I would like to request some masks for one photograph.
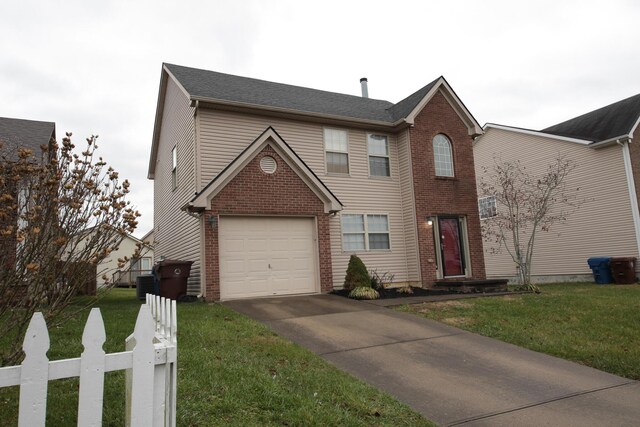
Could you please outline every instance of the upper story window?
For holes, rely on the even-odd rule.
[[[172,150],[172,173],[171,171],[172,177],[172,188],[175,189],[177,188],[177,146],[174,146]]]
[[[381,176],[386,177],[390,176],[389,146],[387,136],[368,134],[368,143],[369,165],[370,176]]]
[[[389,226],[388,216],[385,214],[341,214],[343,250],[349,251],[390,250]]]
[[[326,162],[326,169],[327,173],[332,173],[349,174],[348,144],[347,133],[345,130],[330,129],[324,128],[324,138]]]
[[[452,149],[451,143],[445,135],[439,134],[434,137],[433,142],[435,172],[436,176],[453,177],[454,173]]]
[[[488,219],[497,216],[497,211],[496,196],[490,196],[486,197],[479,198],[478,202],[480,219]]]

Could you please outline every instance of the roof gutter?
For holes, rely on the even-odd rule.
[[[486,123],[483,128],[485,131],[490,128],[502,130],[520,133],[528,135],[536,136],[554,139],[558,140],[563,141],[571,142],[589,146],[594,143],[593,141],[561,136],[540,131],[510,126],[503,125],[492,123]]]
[[[180,208],[180,210],[195,218],[200,218],[200,214],[206,209],[202,208],[196,207],[190,202],[188,202]]]
[[[622,145],[622,143],[627,142],[631,142],[632,136],[628,134],[623,135],[619,136],[605,140],[591,143],[588,146],[593,149],[597,149],[602,148],[613,145],[618,144]]]

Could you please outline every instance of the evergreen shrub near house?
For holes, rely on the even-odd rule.
[[[350,291],[349,296],[350,298],[359,299],[375,299],[379,298],[379,294],[377,290],[372,287],[372,282],[371,277],[368,272],[365,265],[359,257],[351,254],[344,283],[344,288]]]
[[[343,287],[348,290],[352,290],[358,287],[371,287],[371,279],[366,267],[360,258],[356,255],[351,255],[348,265]]]

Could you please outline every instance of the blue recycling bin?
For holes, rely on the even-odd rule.
[[[611,271],[610,264],[611,257],[593,257],[588,259],[588,264],[591,269],[593,273],[594,279],[597,284],[608,284],[613,283],[613,276]]]

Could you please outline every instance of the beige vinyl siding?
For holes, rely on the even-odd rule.
[[[199,221],[180,210],[195,194],[195,128],[193,110],[189,104],[189,100],[170,77],[167,84],[165,102],[159,139],[157,162],[155,170],[154,191],[155,259],[163,256],[167,259],[173,259],[194,261],[189,280],[189,294],[200,294],[200,254]],[[172,148],[177,146],[177,189],[173,189],[171,176],[172,168]]]
[[[621,147],[617,145],[597,150],[592,149],[580,144],[499,129],[489,128],[485,134],[473,145],[478,183],[482,178],[482,167],[493,168],[494,156],[507,160],[519,159],[531,172],[542,173],[559,154],[568,156],[576,162],[576,169],[567,177],[567,188],[580,188],[578,195],[584,202],[577,211],[570,215],[566,223],[553,227],[550,232],[541,232],[537,234],[532,270],[532,276],[589,275],[591,271],[587,264],[587,259],[594,256],[639,256],[637,247]],[[485,241],[485,263],[488,277],[510,277],[516,275],[515,265],[506,251],[496,254],[491,254],[491,248],[496,245]]]
[[[416,282],[420,281],[419,255],[418,251],[417,230],[415,203],[415,197],[413,189],[413,177],[410,146],[409,131],[405,130],[398,134],[398,156],[403,213],[403,221],[406,250],[406,259],[408,274],[407,281]]]
[[[357,252],[369,268],[392,272],[397,282],[405,282],[416,277],[417,265],[407,266],[407,259],[416,259],[415,253],[408,253],[405,238],[405,224],[400,179],[397,143],[395,135],[389,134],[390,166],[391,177],[369,178],[368,155],[366,137],[368,130],[341,128],[348,131],[348,140],[350,175],[326,175],[322,124],[311,123],[208,109],[202,109],[198,111],[200,166],[201,175],[200,184],[202,188],[237,156],[269,126],[273,127],[280,135],[341,201],[344,205],[343,213],[383,213],[389,216],[391,250],[383,251]],[[342,286],[350,254],[342,252],[342,238],[339,214],[330,218],[332,260],[334,287]]]

